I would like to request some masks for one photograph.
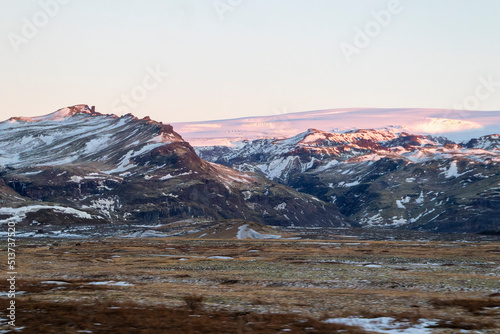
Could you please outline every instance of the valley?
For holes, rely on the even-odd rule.
[[[490,134],[460,142],[437,136],[410,133],[401,128],[361,129],[340,131],[311,129],[296,134],[229,141],[227,145],[193,146],[170,126],[146,117],[104,115],[85,105],[76,105],[39,117],[15,117],[0,124],[0,237],[8,241],[9,227],[15,227],[16,295],[11,299],[9,280],[0,281],[0,333],[293,333],[397,333],[401,334],[498,333],[500,326],[500,236],[499,225],[500,204],[499,134]],[[15,300],[17,328],[9,327],[6,314],[9,301]],[[7,243],[1,243],[0,256],[9,260],[13,254]]]

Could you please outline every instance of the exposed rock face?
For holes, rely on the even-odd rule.
[[[258,172],[273,180],[337,205],[341,213],[364,226],[386,226],[447,232],[477,232],[500,229],[500,164],[499,135],[486,136],[472,140],[466,144],[455,143],[445,138],[418,135],[390,130],[358,130],[346,133],[331,133],[309,128],[306,132],[287,139],[262,139],[242,142],[235,147],[200,147],[196,148],[202,158],[230,166],[239,170]]]
[[[0,221],[16,220],[26,229],[35,229],[39,226],[80,224],[86,221],[90,224],[140,225],[166,223],[182,219],[201,218],[208,219],[243,219],[275,225],[324,226],[350,226],[349,220],[339,213],[335,204],[326,202],[271,181],[258,174],[240,172],[224,166],[202,160],[188,143],[168,125],[147,118],[139,119],[130,114],[122,117],[100,114],[84,104],[59,110],[51,115],[31,118],[13,118],[0,124]]]

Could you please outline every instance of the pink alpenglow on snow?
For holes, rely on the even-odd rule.
[[[289,138],[312,128],[334,132],[344,132],[356,129],[371,129],[390,128],[396,131],[404,131],[419,134],[427,134],[446,137],[456,141],[463,141],[500,132],[500,111],[467,111],[432,109],[415,109],[409,108],[387,109],[352,108],[350,109],[337,109],[310,111],[267,116],[197,122],[172,123],[177,132],[186,140],[194,146],[210,146],[215,145],[234,146],[237,141],[264,138]]]

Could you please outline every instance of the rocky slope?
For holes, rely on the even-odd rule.
[[[298,135],[284,139],[262,139],[242,141],[233,146],[196,147],[202,158],[241,170],[258,172],[273,180],[337,205],[343,214],[364,226],[387,226],[445,232],[477,232],[500,229],[500,135],[489,135],[463,143],[455,143],[445,138],[411,134],[395,128],[377,130],[371,129],[337,133],[311,129]]]
[[[77,226],[98,225],[107,230],[112,224],[117,229],[124,226],[166,224],[177,220],[198,218],[208,220],[241,219],[274,225],[323,226],[349,226],[349,220],[339,213],[335,204],[322,201],[311,195],[298,192],[253,173],[246,173],[200,159],[194,150],[172,127],[146,118],[140,120],[129,114],[124,116],[102,115],[84,104],[59,110],[49,115],[31,118],[13,118],[0,124],[0,222],[17,221],[20,230],[57,231],[62,225],[69,233]]]

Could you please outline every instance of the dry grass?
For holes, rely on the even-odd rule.
[[[376,312],[364,310],[364,311],[359,312],[358,316],[365,318],[374,318],[389,317],[394,319],[398,322],[407,322],[413,324],[418,323],[422,316],[418,310],[414,312],[410,312],[410,311],[398,313],[394,312]]]
[[[153,333],[151,326],[162,326],[153,316],[178,317],[184,321],[168,333],[196,333],[198,320],[222,319],[223,329],[234,334],[239,327],[241,333],[250,333],[254,326],[257,333],[273,332],[269,326],[289,326],[297,333],[313,326],[319,334],[323,325],[318,319],[329,317],[360,316],[371,318],[386,316],[410,323],[423,319],[440,319],[440,326],[459,326],[463,321],[494,330],[500,315],[498,300],[498,243],[491,243],[366,241],[351,239],[330,241],[298,240],[283,241],[253,240],[118,239],[108,239],[96,241],[37,240],[19,244],[17,290],[26,292],[19,296],[19,325],[34,326],[33,333],[50,333],[47,323],[62,329],[63,322],[77,324],[67,329],[68,334],[85,328],[79,325],[88,310],[98,310],[111,319],[95,315],[98,319],[92,322],[93,331],[115,325],[118,333],[128,333],[125,324],[137,330],[133,333]],[[88,285],[94,281],[127,281],[131,286],[103,285]],[[5,292],[7,281],[0,281],[0,289]],[[68,284],[47,283],[42,281],[63,281]],[[260,314],[265,318],[260,322],[253,318]],[[287,322],[279,322],[275,318],[282,317]],[[78,309],[78,302],[88,306]],[[140,326],[142,316],[147,323]],[[7,257],[3,249],[0,257]],[[108,307],[119,304],[119,309]],[[248,322],[262,324],[249,326]],[[0,304],[7,300],[0,297]]]
[[[482,311],[488,308],[500,307],[500,298],[493,298],[489,298],[481,299],[453,299],[449,300],[437,299],[433,299],[429,302],[436,308],[457,307],[462,308],[473,314],[478,314]]]
[[[206,334],[239,333],[246,333],[259,334],[276,333],[285,329],[289,333],[344,333],[363,334],[368,333],[360,329],[345,325],[324,323],[314,319],[298,316],[294,314],[260,314],[249,312],[238,312],[216,311],[207,312],[199,311],[194,314],[191,310],[167,308],[162,306],[147,306],[131,302],[121,303],[105,301],[95,301],[91,303],[66,303],[44,302],[33,300],[28,300],[21,304],[17,316],[17,323],[25,326],[22,332],[39,334],[52,333],[78,333],[78,331],[89,331],[93,333],[110,333],[117,334],[134,333],[150,334],[157,333],[181,334],[202,333]],[[2,299],[0,307],[5,307],[6,303]]]
[[[199,311],[203,308],[204,297],[199,295],[194,295],[190,294],[192,295],[186,295],[183,299],[185,303],[187,308],[193,313]]]
[[[496,328],[496,322],[490,319],[466,318],[459,317],[457,318],[453,318],[450,320],[441,319],[438,323],[434,328],[444,328],[466,330],[482,330]]]

